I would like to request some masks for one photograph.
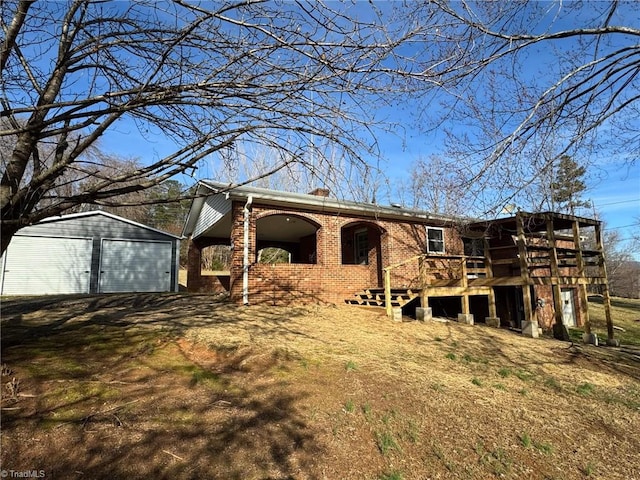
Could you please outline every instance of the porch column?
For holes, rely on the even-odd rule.
[[[189,241],[187,257],[187,291],[192,292],[199,292],[201,287],[201,258],[202,248],[190,237]]]

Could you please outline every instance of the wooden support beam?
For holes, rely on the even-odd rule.
[[[462,313],[466,315],[471,313],[470,310],[469,296],[467,293],[466,288],[465,288],[461,297]]]
[[[493,278],[493,260],[491,251],[488,239],[484,236],[484,258],[486,273],[486,278]]]
[[[597,224],[595,227],[595,233],[597,248],[600,253],[599,260],[599,276],[605,279],[603,285],[603,300],[605,311],[605,315],[607,326],[607,335],[609,341],[613,342],[614,338],[614,332],[611,311],[611,305],[609,288],[607,278],[607,274],[604,253],[603,239],[602,237],[601,224]]]
[[[578,220],[574,220],[572,227],[574,246],[576,250],[577,276],[581,279],[586,279],[586,272],[580,239],[580,228]],[[579,299],[584,312],[584,326],[586,334],[591,334],[591,326],[586,285],[583,282],[579,287]]]
[[[555,314],[555,322],[559,329],[563,324],[563,309],[560,284],[556,241],[553,220],[551,216],[546,217],[546,229],[547,237],[550,247],[549,257],[551,270],[551,282],[553,286],[553,299]]]
[[[390,268],[386,268],[384,271],[384,293],[385,299],[386,313],[388,317],[392,317],[393,314],[391,302],[391,277]]]
[[[496,304],[495,293],[493,289],[491,289],[489,294],[488,295],[488,299],[489,317],[493,318],[497,318],[497,309]]]
[[[458,286],[453,286],[451,287],[429,287],[423,291],[422,295],[425,297],[436,297],[457,296],[461,296],[465,294],[465,292],[470,296],[475,296],[488,295],[492,291],[491,287],[474,287],[472,286],[465,288]]]
[[[524,220],[522,214],[518,213],[516,216],[516,227],[517,237],[516,241],[518,248],[520,267],[520,275],[522,283],[522,290],[524,307],[525,321],[527,322],[531,322],[535,320],[532,305],[529,269],[528,271],[527,250],[526,241],[524,231]]]

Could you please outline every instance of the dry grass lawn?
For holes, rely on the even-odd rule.
[[[390,322],[380,310],[351,307],[237,307],[204,295],[140,294],[59,298],[19,299],[2,302],[2,470],[43,470],[47,478],[74,479],[168,478],[175,479],[583,479],[640,479],[640,357],[633,350],[586,346],[547,339],[528,339],[509,331],[450,323]]]

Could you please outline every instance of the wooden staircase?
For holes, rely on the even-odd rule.
[[[369,288],[355,294],[353,299],[347,299],[344,301],[348,304],[365,306],[386,307],[384,288]],[[391,307],[402,307],[420,296],[420,290],[414,289],[391,289]]]

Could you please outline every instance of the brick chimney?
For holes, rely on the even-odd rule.
[[[321,188],[317,188],[308,193],[311,195],[322,197],[329,197],[330,193],[330,189]]]

